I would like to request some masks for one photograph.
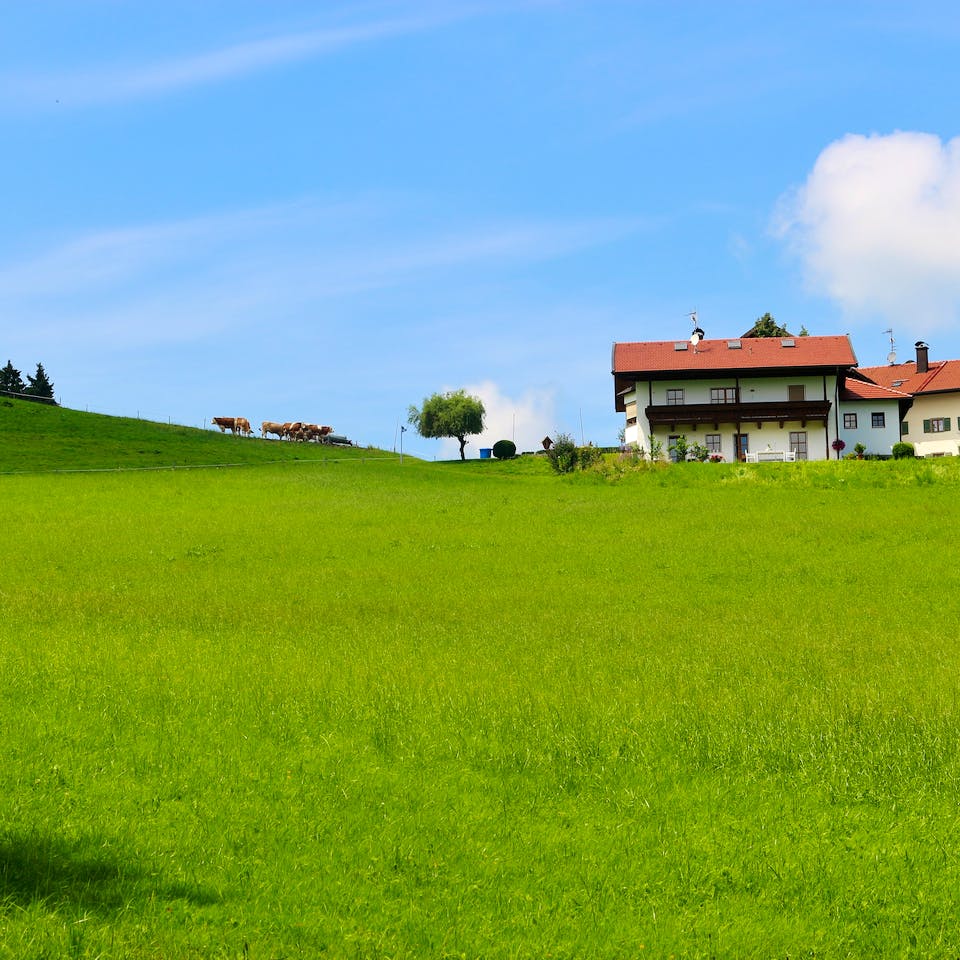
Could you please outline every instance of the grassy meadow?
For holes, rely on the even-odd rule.
[[[263,441],[259,439],[259,424],[254,424],[257,440],[222,433],[215,428],[206,429],[95,414],[0,396],[0,474],[97,470],[240,465],[259,465],[264,463],[394,455],[348,447],[284,443],[274,439]]]
[[[0,588],[0,957],[152,958],[425,957],[948,957],[960,955],[960,734],[956,523],[960,514],[960,461],[679,466],[622,476],[553,476],[541,458],[441,464],[358,457],[348,461],[270,463],[253,468],[0,476],[0,524],[7,546]]]

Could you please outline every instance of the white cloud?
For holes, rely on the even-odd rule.
[[[480,448],[492,448],[495,442],[502,439],[513,440],[516,444],[518,452],[542,449],[541,442],[544,436],[556,434],[555,396],[551,390],[526,389],[518,397],[512,397],[503,392],[499,385],[489,380],[462,387],[466,393],[481,398],[485,408],[485,429],[483,435],[470,437],[465,453],[468,458],[478,458]],[[459,457],[459,442],[455,440],[442,440],[438,459],[454,459]]]
[[[849,135],[829,145],[818,158],[804,185],[781,201],[776,227],[799,257],[811,288],[836,300],[850,315],[876,313],[896,322],[909,317],[912,323],[931,328],[954,322],[960,310],[960,137],[944,143],[935,135],[901,131],[888,135]]]

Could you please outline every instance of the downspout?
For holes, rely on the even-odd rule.
[[[835,429],[835,437],[839,439],[839,387],[840,377],[838,368],[835,378],[835,392],[833,405],[834,409]],[[841,456],[841,449],[836,449],[836,458],[839,460]]]
[[[651,452],[653,448],[654,430],[653,426],[648,417],[648,434],[647,434]],[[652,378],[648,382],[648,410],[652,405],[653,398],[652,395]]]

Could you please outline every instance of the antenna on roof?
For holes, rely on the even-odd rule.
[[[887,360],[888,364],[893,365],[896,363],[897,357],[895,350],[895,341],[892,328],[888,328],[884,333],[889,334],[890,340],[890,352],[888,353]]]
[[[694,352],[696,352],[696,348],[700,341],[704,338],[705,334],[698,324],[697,311],[693,310],[689,315],[694,328],[690,337],[690,342],[694,348]]]

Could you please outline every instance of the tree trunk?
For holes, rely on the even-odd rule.
[[[467,442],[465,435],[457,436],[460,444],[460,452],[461,460],[465,462],[465,446]]]

